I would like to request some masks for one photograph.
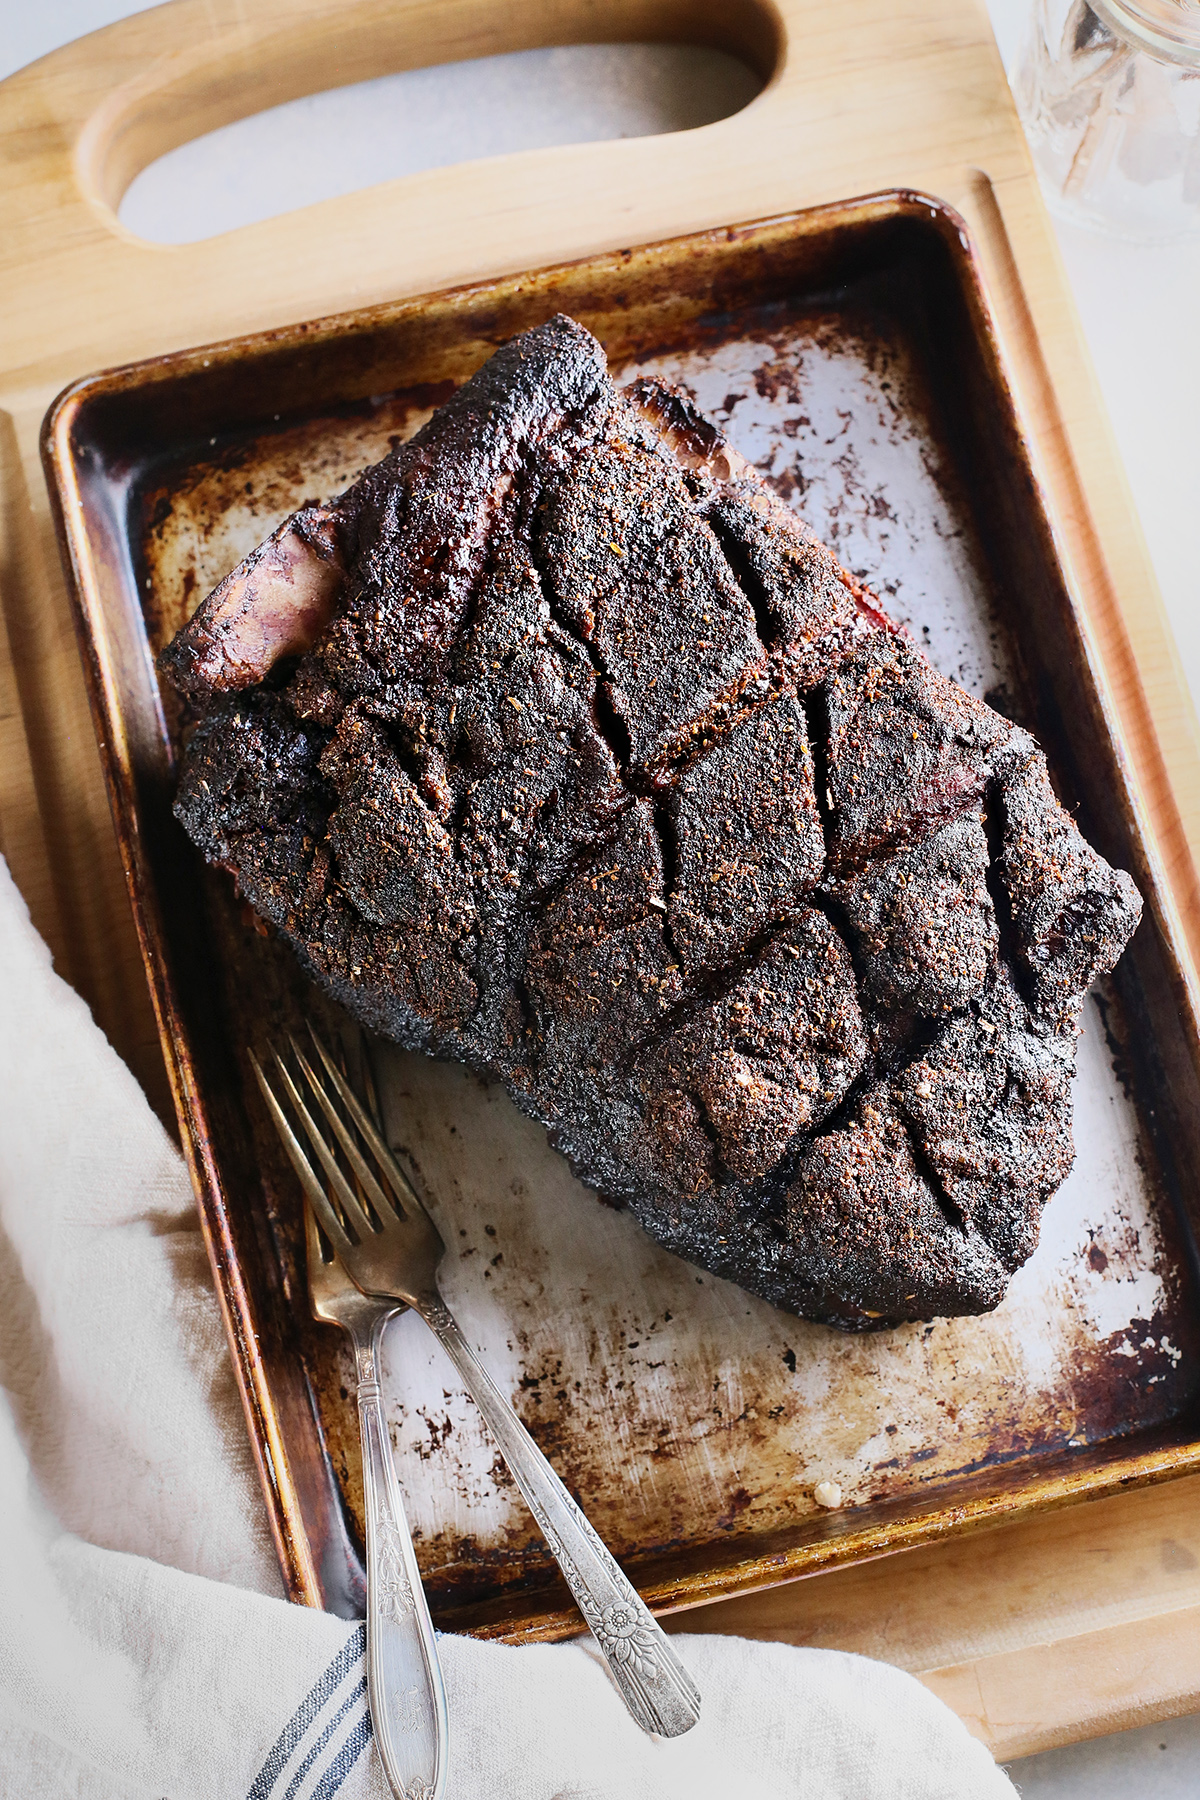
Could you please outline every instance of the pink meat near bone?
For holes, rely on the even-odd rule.
[[[312,649],[331,620],[347,579],[333,510],[312,505],[289,517],[212,591],[172,646],[171,678],[187,696],[201,701],[216,693],[246,688],[261,682],[280,658],[300,655]]]
[[[1115,964],[1141,913],[1134,885],[1088,846],[1053,794],[1042,755],[1029,735],[938,673],[684,394],[644,380],[618,393],[591,334],[562,316],[507,343],[416,435],[329,505],[297,513],[215,590],[161,658],[166,671],[203,711],[185,755],[175,811],[193,838],[291,943],[307,971],[370,1028],[499,1079],[591,1185],[624,1202],[666,1247],[803,1315],[848,1329],[993,1307],[1035,1244],[1042,1205],[1070,1167],[1075,1020],[1090,980]]]

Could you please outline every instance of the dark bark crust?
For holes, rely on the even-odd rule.
[[[1041,1206],[1071,1166],[1070,1088],[1077,1012],[1090,981],[1118,959],[1141,913],[1133,883],[1091,851],[1057,801],[1033,740],[934,670],[682,397],[646,386],[620,396],[590,334],[561,317],[507,344],[420,432],[327,509],[346,574],[333,616],[311,649],[240,692],[213,692],[186,754],[175,811],[196,843],[294,944],[307,969],[365,1022],[397,1040],[499,1077],[589,1182],[628,1201],[647,1229],[673,1250],[802,1314],[845,1327],[991,1309],[1035,1243]],[[164,653],[164,666],[196,692],[201,618]]]

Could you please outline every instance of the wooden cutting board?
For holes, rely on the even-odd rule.
[[[896,187],[934,194],[962,212],[984,270],[1012,380],[1062,547],[1109,686],[1153,843],[1167,873],[1194,972],[1200,964],[1200,750],[1196,723],[986,16],[976,0],[841,0],[527,0],[518,8],[478,0],[174,0],[57,52],[0,85],[0,648],[0,844],[64,975],[78,987],[165,1116],[166,1088],[80,670],[37,451],[40,424],[51,398],[71,380],[104,366],[483,277]],[[1003,1757],[1200,1706],[1200,1479],[1191,1477],[679,1616],[678,1630],[724,1630],[864,1651],[918,1672]],[[602,40],[702,42],[741,54],[767,81],[761,97],[739,114],[696,132],[514,155],[400,179],[193,246],[149,246],[122,229],[114,212],[131,178],[165,150],[244,114],[330,86],[409,67],[553,44]]]

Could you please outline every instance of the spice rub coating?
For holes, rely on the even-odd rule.
[[[1091,979],[1114,966],[1141,913],[1134,885],[1089,847],[1055,797],[1034,740],[935,670],[682,393],[643,381],[619,393],[591,334],[561,316],[505,344],[413,437],[329,504],[297,516],[224,581],[164,653],[161,664],[200,713],[183,761],[175,812],[193,839],[293,946],[307,971],[373,1030],[500,1079],[587,1181],[628,1206],[669,1249],[802,1314],[847,1329],[992,1308],[1035,1243],[1042,1205],[1070,1167],[1075,1017]]]

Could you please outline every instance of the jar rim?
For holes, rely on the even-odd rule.
[[[1088,6],[1114,35],[1158,60],[1200,69],[1200,0],[1087,0]]]

